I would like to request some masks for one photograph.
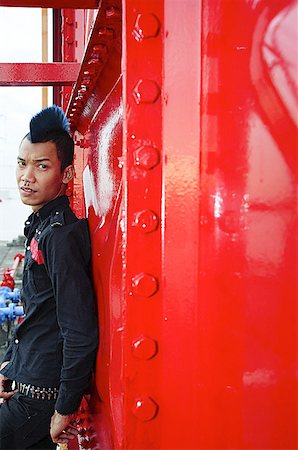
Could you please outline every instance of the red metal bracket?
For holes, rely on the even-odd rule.
[[[23,86],[72,85],[77,78],[80,66],[80,63],[0,63],[0,86]]]
[[[115,0],[112,7],[107,1],[103,0],[94,23],[85,52],[76,84],[75,84],[69,104],[66,112],[69,118],[72,130],[77,129],[83,134],[86,130],[99,105],[103,102],[117,81],[121,73],[121,0]]]

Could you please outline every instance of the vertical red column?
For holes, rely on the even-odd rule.
[[[199,242],[200,156],[201,35],[201,2],[197,0],[166,0],[165,5],[164,77],[163,134],[164,168],[163,178],[164,184],[163,200],[165,220],[163,242],[163,346],[162,391],[164,395],[163,413],[165,417],[160,432],[160,449],[199,449],[201,440],[198,431],[201,410],[200,397],[201,388],[198,369],[200,360],[198,326],[200,310],[199,295]]]
[[[161,398],[159,381],[161,325],[162,318],[161,307],[161,252],[162,167],[161,163],[162,129],[162,48],[163,26],[163,1],[127,0],[124,23],[124,86],[124,125],[125,173],[124,196],[126,205],[124,255],[126,259],[125,278],[126,289],[124,349],[125,364],[124,368],[125,426],[126,441],[123,447],[133,449],[158,448],[160,439],[160,404]]]

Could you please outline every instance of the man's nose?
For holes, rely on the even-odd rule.
[[[28,166],[27,166],[25,170],[23,172],[21,178],[22,181],[27,182],[33,182],[35,181],[34,170],[32,167]]]

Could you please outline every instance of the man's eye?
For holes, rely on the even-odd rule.
[[[41,169],[46,169],[48,166],[44,164],[40,164],[37,166]]]
[[[23,161],[17,161],[18,166],[23,167],[25,166],[25,162]]]

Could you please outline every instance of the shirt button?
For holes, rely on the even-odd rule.
[[[14,344],[16,344],[20,343],[19,342],[18,338],[17,340],[16,338],[14,342],[16,343]]]
[[[30,246],[27,246],[27,250],[30,250]]]

